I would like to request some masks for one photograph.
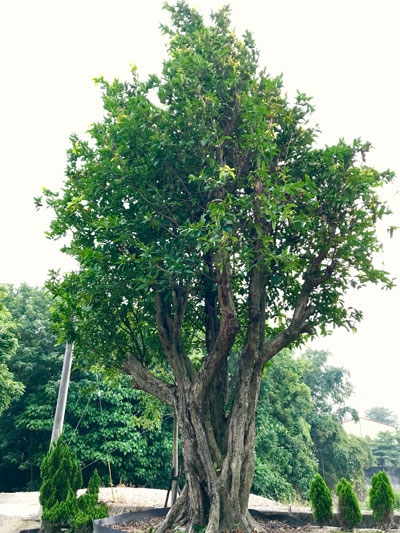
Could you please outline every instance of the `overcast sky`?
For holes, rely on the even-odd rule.
[[[68,269],[72,266],[59,251],[59,244],[48,241],[44,234],[50,219],[50,212],[35,212],[33,197],[40,195],[42,186],[55,190],[62,186],[69,135],[73,132],[83,133],[90,124],[102,117],[100,95],[92,80],[96,76],[129,79],[131,64],[136,64],[144,78],[150,72],[159,72],[165,53],[165,42],[159,31],[159,23],[168,21],[167,15],[162,9],[163,0],[7,0],[0,4],[0,99],[1,111],[0,134],[0,226],[1,238],[0,283],[43,285],[49,269]],[[398,0],[231,0],[232,20],[239,35],[246,29],[252,31],[261,54],[261,63],[272,74],[283,74],[286,92],[292,96],[297,89],[314,97],[315,117],[322,131],[320,142],[328,145],[343,137],[349,142],[358,137],[371,141],[375,147],[367,162],[382,170],[390,168],[400,175],[399,101],[400,89],[399,61],[400,43]],[[356,391],[351,403],[362,411],[373,406],[385,406],[400,415],[399,312],[400,288],[387,293],[372,287],[348,296],[350,304],[363,310],[365,318],[357,334],[338,332],[311,345],[332,352],[331,363],[348,368]],[[400,279],[399,249],[400,232],[388,239],[384,225],[382,232],[386,250],[376,261]],[[399,181],[384,192],[395,212],[388,224],[400,224]],[[188,2],[206,15],[226,2],[207,1]]]

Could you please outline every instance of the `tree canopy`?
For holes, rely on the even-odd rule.
[[[398,419],[397,415],[387,408],[382,406],[376,406],[369,408],[366,412],[366,416],[371,419],[385,424],[392,425],[398,427]]]
[[[254,465],[255,411],[263,369],[267,362],[285,347],[298,345],[311,335],[325,334],[335,327],[355,328],[363,313],[345,303],[344,295],[349,288],[361,288],[368,282],[391,286],[389,274],[373,265],[373,255],[381,248],[374,226],[388,211],[377,191],[393,177],[391,171],[379,172],[364,162],[371,145],[358,139],[349,144],[342,140],[332,146],[316,147],[317,132],[308,121],[313,110],[310,98],[299,92],[292,103],[282,91],[282,77],[272,77],[258,66],[258,52],[249,32],[239,39],[231,27],[228,7],[213,14],[209,25],[182,0],[167,6],[172,24],[162,28],[169,39],[168,53],[160,77],[153,75],[143,82],[134,68],[129,82],[97,80],[103,90],[104,119],[92,125],[85,139],[72,134],[65,183],[61,193],[45,190],[47,204],[55,211],[49,234],[51,238],[69,237],[64,251],[77,259],[80,269],[61,278],[55,273],[48,286],[61,299],[57,319],[64,338],[76,342],[76,355],[127,370],[134,386],[153,395],[174,408],[179,423],[185,467],[186,486],[160,531],[179,521],[207,526],[209,532],[237,527],[250,531],[254,525],[247,510]]]

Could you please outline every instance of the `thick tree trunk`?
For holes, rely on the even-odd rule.
[[[179,395],[176,407],[183,451],[186,482],[185,489],[159,530],[160,533],[175,525],[185,526],[190,531],[197,525],[206,527],[207,533],[237,529],[252,531],[256,528],[254,522],[248,511],[248,504],[254,469],[255,421],[255,409],[261,376],[251,373],[248,379],[241,379],[230,413],[226,415],[225,423],[217,428],[212,423],[210,406],[213,402],[213,398],[208,396],[198,403],[195,394],[189,390]]]

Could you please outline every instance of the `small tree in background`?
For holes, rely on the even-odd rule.
[[[314,519],[318,525],[323,525],[328,523],[333,518],[333,506],[331,493],[324,480],[320,474],[316,474],[310,486],[310,498],[312,506]]]
[[[77,493],[78,489],[82,487],[82,476],[76,455],[60,437],[56,443],[52,445],[42,464],[41,471],[42,482],[39,499],[42,509],[41,533],[59,533],[63,528],[67,528],[69,532],[74,533],[91,531],[91,523],[93,518],[100,518],[108,516],[107,506],[103,503],[98,503],[100,479],[96,470],[89,481],[87,493],[78,498]]]
[[[391,524],[393,515],[395,496],[388,477],[385,471],[382,471],[372,476],[371,483],[371,488],[369,494],[369,501],[373,516],[377,521],[380,527],[387,530]]]
[[[340,524],[344,529],[352,530],[355,526],[361,522],[362,516],[356,495],[350,482],[344,478],[342,478],[336,487],[336,494],[338,497],[338,508]]]

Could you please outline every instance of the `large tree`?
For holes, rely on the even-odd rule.
[[[173,523],[204,524],[209,532],[234,528],[254,529],[247,505],[254,467],[255,414],[262,373],[267,362],[283,348],[301,343],[307,336],[324,334],[335,326],[354,327],[362,313],[345,305],[344,295],[349,287],[362,287],[368,282],[391,284],[387,274],[373,266],[372,257],[380,248],[374,225],[387,211],[376,190],[393,177],[390,172],[380,173],[363,163],[370,146],[358,140],[322,148],[314,146],[316,131],[307,123],[312,109],[309,98],[299,93],[292,104],[282,92],[282,77],[271,77],[258,67],[258,53],[249,32],[240,40],[231,28],[228,7],[214,14],[209,25],[182,0],[175,5],[166,6],[173,22],[162,30],[169,38],[168,55],[161,74],[141,82],[134,68],[130,82],[98,80],[103,89],[104,119],[90,127],[88,139],[72,135],[65,183],[61,194],[46,190],[47,203],[56,212],[49,235],[54,238],[70,237],[64,251],[77,259],[80,268],[61,279],[55,273],[48,286],[63,299],[57,315],[61,333],[76,344],[76,355],[88,353],[108,366],[122,366],[132,377],[133,386],[146,391],[174,408],[179,424],[186,480],[185,489],[159,530],[163,531]]]

